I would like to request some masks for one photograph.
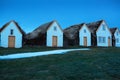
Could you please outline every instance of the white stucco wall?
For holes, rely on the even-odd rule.
[[[51,28],[50,26],[47,32],[47,46],[53,47],[52,46],[52,38],[53,36],[57,36],[57,47],[63,47],[63,31],[62,31],[57,23],[58,22],[54,22],[51,26]],[[56,26],[56,31],[54,30],[54,26]]]
[[[101,46],[106,47],[108,46],[108,37],[110,37],[110,43],[112,46],[112,37],[109,29],[105,23],[104,21],[99,28],[96,33],[97,37],[97,46]],[[105,37],[105,43],[99,43],[99,37]],[[103,24],[105,26],[105,30],[103,30]]]
[[[119,42],[115,41],[115,45],[116,47],[120,47],[120,34],[118,28],[114,34],[115,38],[115,39],[119,39]],[[119,33],[118,35],[116,34]]]
[[[8,40],[9,36],[15,36],[15,48],[19,48],[22,47],[22,35],[20,31],[18,29],[14,23],[15,22],[11,22],[1,33],[1,47],[3,47],[7,48],[8,46]],[[13,35],[10,34],[10,30],[13,29],[14,31],[13,30]]]
[[[86,25],[85,25],[80,29],[79,34],[79,44],[80,46],[84,46],[84,37],[87,37],[87,46],[91,46],[91,33],[88,29]],[[83,31],[86,30],[86,33]]]

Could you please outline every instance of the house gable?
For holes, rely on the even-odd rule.
[[[59,27],[59,31],[60,29],[62,33],[63,31],[61,27],[57,21],[55,19],[49,26],[47,29],[47,32],[53,25],[55,27],[56,25],[57,30]]]
[[[8,41],[10,40],[8,40],[10,36],[16,37],[15,38],[15,48],[23,47],[22,46],[22,33],[19,29],[14,21],[10,21],[10,22],[4,25],[1,30],[1,46],[4,47],[8,47],[9,42]]]
[[[47,31],[47,33],[52,32],[50,33],[54,35],[60,33],[58,34],[63,34],[63,31],[60,26],[55,20],[48,28]]]
[[[86,24],[83,24],[79,31],[81,31],[85,26],[85,29],[89,31],[91,33],[90,29],[88,28]]]
[[[114,34],[115,38],[115,45],[116,47],[120,47],[120,34],[118,29],[116,29]]]
[[[97,46],[108,46],[112,45],[112,36],[110,30],[105,22],[106,21],[103,21],[98,28],[96,32],[97,38]]]
[[[9,29],[13,29],[14,31],[14,29],[21,34],[22,34],[20,30],[18,28],[14,22],[9,23],[7,26],[6,25],[3,29],[2,27],[1,33],[2,33],[7,30]]]
[[[57,44],[58,47],[62,47],[63,45],[63,31],[60,26],[57,22],[58,21],[55,21],[48,27],[47,32],[47,38],[46,42],[47,40],[46,44],[47,42],[46,46],[52,46],[52,40],[53,36],[58,38],[57,39],[57,41],[58,39]]]
[[[96,29],[96,33],[100,31],[98,30],[105,32],[107,31],[109,34],[112,34],[110,30],[105,22],[106,21],[102,21],[97,30]]]
[[[119,37],[120,35],[119,31],[120,30],[116,29],[114,35],[115,37]]]
[[[85,41],[84,38],[86,38],[86,46],[91,46],[91,32],[87,26],[85,25],[87,24],[84,24],[79,31],[79,45],[81,46],[85,46],[84,41]]]
[[[14,25],[18,30],[21,34],[25,34],[25,33],[20,27],[18,24],[19,23],[17,23],[13,20],[9,22],[4,25],[0,30],[0,32],[5,31],[3,30],[7,28],[5,27],[8,27],[10,25]]]

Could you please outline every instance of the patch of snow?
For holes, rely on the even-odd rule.
[[[56,50],[47,51],[39,52],[34,52],[24,53],[20,53],[12,54],[8,55],[0,56],[0,60],[14,59],[25,58],[39,56],[47,55],[54,54],[63,54],[70,51],[84,50],[91,50],[87,48],[83,48],[81,49],[70,49]]]

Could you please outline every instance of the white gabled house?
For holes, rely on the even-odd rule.
[[[26,44],[29,45],[38,45],[42,46],[55,47],[63,47],[63,30],[62,29],[56,20],[49,22],[44,24],[40,26],[32,32],[28,34],[27,34],[25,38],[26,38]]]
[[[47,44],[45,45],[49,46],[58,47],[63,47],[63,31],[59,24],[58,25],[57,21],[53,21],[51,25],[48,27],[47,32]]]
[[[87,26],[86,24],[83,24],[79,31],[79,45],[82,46],[91,46],[91,32]]]
[[[1,47],[10,48],[21,48],[22,46],[22,39],[24,32],[20,27],[17,22],[13,21],[11,21],[7,23],[0,29],[0,45]]]
[[[91,46],[91,33],[89,29],[86,25],[85,23],[83,23],[79,24],[73,25],[65,29],[64,30],[64,46]]]
[[[110,30],[112,34],[112,46],[119,47],[120,47],[120,33],[118,28],[110,28]]]
[[[91,30],[92,34],[92,45],[94,46],[98,46],[107,47],[112,46],[112,36],[111,32],[106,23],[104,20],[101,20],[96,22],[90,23],[87,24],[87,25],[90,30]]]

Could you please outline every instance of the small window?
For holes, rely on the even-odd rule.
[[[119,43],[119,38],[118,39],[117,37],[116,42]]]
[[[104,37],[99,37],[98,40],[99,38],[99,43],[105,43],[106,42],[106,38]]]
[[[84,33],[86,33],[86,30],[84,28]]]
[[[13,35],[13,29],[11,29],[10,32],[11,35]]]
[[[119,32],[116,33],[118,37],[119,33]]]
[[[99,43],[101,43],[101,37],[97,38],[99,39]]]
[[[104,36],[103,38],[103,43],[105,43],[106,42],[106,38]]]
[[[57,31],[57,27],[55,25],[54,27],[54,31]]]
[[[105,25],[103,23],[103,29],[105,32]]]

